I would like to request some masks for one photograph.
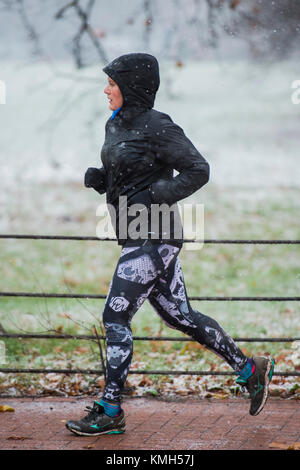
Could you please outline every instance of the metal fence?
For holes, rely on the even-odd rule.
[[[59,339],[66,340],[71,339],[97,341],[105,340],[105,336],[101,335],[76,335],[60,334],[26,333],[22,334],[16,333],[8,333],[0,331],[0,338],[39,339]],[[70,294],[31,292],[0,292],[0,297],[19,297],[89,299],[105,299],[107,294]],[[68,236],[46,235],[30,235],[0,234],[0,239],[20,239],[43,240],[63,240],[96,241],[117,241],[113,238],[104,237],[102,238],[87,236]],[[271,301],[300,301],[300,297],[294,296],[290,297],[286,296],[282,297],[250,296],[241,297],[189,296],[189,301]],[[199,240],[194,240],[184,239],[184,243],[225,244],[233,244],[286,245],[300,245],[300,240],[217,240],[213,239]],[[102,361],[103,366],[102,370],[82,369],[29,369],[7,368],[0,368],[0,372],[11,373],[50,373],[73,374],[90,374],[101,375],[105,373],[105,367]],[[128,374],[175,375],[200,375],[225,376],[236,375],[236,372],[218,371],[152,370],[131,370]],[[237,342],[282,342],[286,343],[291,342],[300,341],[300,337],[255,337],[251,338],[241,337],[232,338]],[[189,337],[143,336],[134,336],[133,341],[195,341]],[[274,375],[281,376],[300,376],[300,371],[293,370],[288,372],[275,372]]]

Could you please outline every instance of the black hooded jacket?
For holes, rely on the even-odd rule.
[[[123,105],[115,117],[107,121],[105,131],[105,141],[101,152],[102,168],[100,168],[102,178],[96,190],[100,193],[106,192],[106,203],[116,209],[116,219],[111,219],[120,245],[137,245],[145,243],[145,239],[182,246],[183,232],[177,202],[189,196],[206,184],[209,178],[209,164],[185,135],[183,131],[168,115],[153,109],[155,96],[159,86],[159,68],[157,60],[151,55],[143,53],[132,53],[117,58],[102,70],[119,85],[123,98]],[[128,229],[131,222],[138,229],[143,225],[145,212],[136,212],[135,216],[129,215],[128,211],[131,206],[140,203],[147,207],[148,227],[136,240],[136,231],[133,237]],[[170,215],[170,228],[162,223],[161,215],[158,224],[151,219],[151,213],[163,204],[161,213]],[[173,176],[173,169],[178,170],[178,175]],[[127,229],[124,237],[124,222]],[[141,223],[135,225],[134,220]],[[168,212],[169,206],[173,209]]]

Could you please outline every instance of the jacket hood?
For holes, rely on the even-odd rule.
[[[151,109],[154,105],[155,97],[160,84],[159,71],[159,67],[157,59],[153,55],[142,53],[130,53],[117,58],[103,68],[103,71],[118,84],[123,97],[123,107],[135,107]]]

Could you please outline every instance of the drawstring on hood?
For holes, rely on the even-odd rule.
[[[160,84],[159,71],[159,66],[156,58],[150,54],[142,53],[132,53],[119,56],[102,69],[110,78],[116,82],[119,87],[123,97],[123,105],[121,109],[123,116],[129,108],[150,109],[154,106],[155,96]]]
[[[115,110],[113,112],[110,118],[110,120],[113,120],[118,113],[121,109],[121,107],[120,107]]]

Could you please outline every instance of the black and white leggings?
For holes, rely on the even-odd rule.
[[[219,325],[214,319],[204,315],[191,307],[187,295],[183,275],[178,256],[180,248],[166,244],[154,244],[148,243],[143,246],[123,248],[110,285],[103,312],[103,321],[106,332],[106,369],[106,383],[103,398],[110,402],[121,402],[121,393],[127,377],[133,353],[133,346],[132,333],[130,325],[134,315],[143,303],[147,299],[161,318],[167,325],[188,335],[204,346],[223,358],[236,372],[240,372],[246,363],[248,358],[242,353],[233,340]]]

